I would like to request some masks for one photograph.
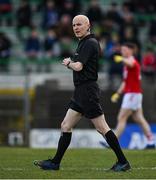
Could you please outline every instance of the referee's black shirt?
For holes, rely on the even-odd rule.
[[[96,81],[98,77],[98,60],[100,53],[100,47],[98,42],[93,34],[89,34],[91,35],[88,35],[81,40],[80,40],[77,48],[75,53],[73,57],[73,61],[76,62],[80,62],[83,64],[83,68],[82,70],[77,72],[78,71],[73,71],[73,77],[74,85],[77,86],[83,84],[87,82],[94,81]]]

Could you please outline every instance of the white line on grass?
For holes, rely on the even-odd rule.
[[[0,168],[0,170],[7,171],[25,171],[25,168],[12,168],[8,167],[6,168]]]
[[[80,168],[74,167],[76,168],[72,167],[74,168],[61,168],[61,170],[67,171],[82,170],[86,170],[101,171],[107,171],[110,169],[108,168],[95,168],[97,167],[89,168]],[[132,170],[156,170],[156,167],[135,167],[133,168],[132,166]]]
[[[78,171],[76,170],[81,171],[89,170],[96,171],[107,171],[110,169],[106,168],[99,168],[95,167],[89,168],[85,167],[87,168],[74,167],[72,168],[68,167],[70,168],[66,167],[68,168],[60,168],[60,170],[67,171]],[[7,171],[22,171],[29,170],[31,169],[19,168],[15,168],[7,167],[5,168],[0,168],[0,170]],[[156,167],[135,167],[133,168],[131,169],[133,170],[156,170]]]

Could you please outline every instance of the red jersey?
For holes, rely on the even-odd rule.
[[[127,93],[140,93],[142,92],[141,83],[141,78],[140,65],[137,60],[133,59],[134,65],[133,67],[124,66],[123,77],[125,84],[124,92]]]

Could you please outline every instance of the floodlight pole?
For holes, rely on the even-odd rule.
[[[27,63],[26,62],[25,72],[24,77],[25,75],[24,91],[24,113],[23,111],[24,115],[24,144],[25,146],[29,146],[29,140],[30,124],[30,98],[29,94],[30,78],[30,71]]]

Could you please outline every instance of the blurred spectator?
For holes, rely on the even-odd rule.
[[[107,39],[104,50],[104,57],[106,60],[108,65],[108,69],[107,69],[109,80],[109,84],[110,88],[114,88],[116,85],[116,83],[115,83],[118,79],[120,82],[122,75],[122,63],[115,63],[114,59],[116,55],[121,55],[120,52],[120,45],[119,41],[120,41],[118,34],[115,33],[113,34]]]
[[[124,4],[123,5],[121,11],[120,15],[121,14],[122,21],[120,23],[120,33],[121,37],[123,37],[124,38],[127,31],[128,28],[128,31],[131,31],[131,35],[134,37],[135,35],[135,38],[138,34],[138,28],[135,22],[133,13],[129,10],[129,8],[126,3]]]
[[[45,52],[45,57],[48,58],[60,56],[60,48],[59,44],[55,31],[53,29],[49,29],[43,43],[43,47]]]
[[[82,1],[72,0],[72,1],[74,4],[74,9],[73,9],[75,13],[75,15],[82,13]]]
[[[140,1],[138,5],[138,3],[137,0],[132,1],[134,0],[127,0],[123,2],[125,3],[123,4],[127,4],[126,5],[131,12],[134,13],[138,11],[137,8],[137,6],[138,8],[140,4],[141,5]]]
[[[40,57],[39,56],[39,54],[41,47],[39,36],[37,31],[35,30],[37,29],[33,29],[31,32],[31,34],[26,41],[26,43],[25,50],[28,57],[33,59],[34,58]]]
[[[30,28],[31,28],[32,24],[32,12],[31,7],[28,1],[26,0],[22,0],[20,3],[20,5],[17,10],[16,12],[17,26],[17,33],[18,37],[22,40],[24,39],[24,35],[22,33],[23,28],[27,27]]]
[[[61,52],[61,56],[62,58],[71,57],[73,54],[74,48],[75,46],[73,41],[71,37],[69,36],[63,36],[62,38],[61,36],[60,42]]]
[[[123,3],[121,7],[120,14],[123,20],[124,21],[125,21],[130,18],[131,19],[133,19],[133,15],[134,15],[131,11],[128,3],[124,2],[126,3]]]
[[[154,21],[153,19],[150,23],[149,30],[149,36],[151,41],[156,44],[156,19]]]
[[[59,18],[59,14],[58,10],[55,5],[55,2],[52,0],[48,0],[46,3],[45,8],[43,10],[43,21],[42,25],[43,29],[47,29],[57,26]]]
[[[110,10],[109,8],[106,14],[106,18],[108,18],[114,22],[118,24],[120,24],[122,19],[121,18],[118,8],[118,5],[114,2],[113,2],[110,7]]]
[[[116,29],[115,23],[110,19],[108,18],[106,18],[102,20],[101,25],[101,36],[107,39],[107,38],[111,37],[112,33],[116,32],[117,34],[118,30],[119,29]]]
[[[64,36],[74,37],[73,36],[73,31],[71,25],[72,21],[71,23],[71,16],[67,14],[66,14],[62,15],[62,16],[60,20],[59,25],[57,29],[57,34],[59,38],[60,36],[60,38]]]
[[[49,29],[45,37],[43,44],[44,53],[43,55],[44,57],[42,59],[43,63],[42,64],[42,69],[44,69],[44,71],[49,72],[51,71],[51,65],[50,65],[54,60],[55,59],[57,58],[55,57],[60,57],[60,51],[61,53],[60,44],[57,38],[56,33],[53,29]]]
[[[0,71],[3,72],[8,72],[8,68],[11,54],[11,42],[9,38],[2,32],[0,32]]]
[[[130,43],[136,44],[135,55],[140,62],[141,58],[140,60],[141,55],[140,57],[141,49],[141,45],[138,39],[138,35],[137,37],[136,34],[134,32],[132,27],[130,26],[126,26],[123,33],[123,36],[121,36],[121,43],[128,42],[132,42]]]
[[[156,54],[154,53],[152,48],[150,47],[148,47],[146,52],[143,56],[142,63],[142,71],[145,76],[150,78],[152,81],[153,82],[155,78],[156,72]]]
[[[154,13],[156,10],[156,1],[142,0],[143,1],[137,0],[129,0],[125,2],[128,2],[129,6],[132,10],[133,12],[141,14],[140,13],[144,14],[143,13],[145,14],[148,13]]]
[[[75,0],[55,0],[55,1],[57,8],[61,9],[60,16],[64,15],[62,14],[67,14],[71,16],[71,18],[76,15],[80,13],[82,13],[81,8],[81,1]]]
[[[10,0],[0,0],[0,24],[2,24],[2,21],[5,20],[7,25],[11,25],[12,23],[12,4]]]
[[[114,81],[116,76],[117,78],[117,75],[120,79],[120,81],[122,77],[123,65],[122,63],[116,63],[114,60],[116,56],[120,56],[121,54],[121,45],[119,43],[115,43],[117,44],[114,44],[111,55],[109,57],[109,69],[108,74],[109,72],[109,77],[111,84],[110,83],[111,87],[115,82]]]
[[[121,21],[119,33],[120,33],[121,41],[121,43],[126,42],[130,42],[137,45],[135,46],[138,48],[137,53],[137,55],[135,56],[139,57],[140,55],[141,45],[138,39],[138,26],[135,21],[134,16],[135,15],[131,12],[127,3],[124,3],[122,7],[121,16],[123,20]],[[139,59],[140,61],[140,58]]]
[[[114,51],[114,47],[115,47],[117,43],[119,43],[120,40],[118,34],[117,33],[113,33],[107,37],[104,51],[104,55],[106,58],[110,58],[110,57]]]
[[[91,23],[100,23],[103,17],[103,13],[98,0],[91,0],[90,5],[87,10],[86,13],[86,14],[88,17]]]
[[[32,29],[30,36],[28,38],[27,40],[26,38],[25,51],[28,62],[34,63],[36,65],[37,63],[38,70],[39,72],[40,66],[38,63],[38,61],[40,56],[41,44],[38,33],[36,29]],[[32,70],[32,67],[30,63],[31,68],[30,66],[30,70]]]
[[[61,16],[63,16],[65,14],[69,16],[70,16],[71,20],[76,14],[76,12],[74,8],[74,4],[72,0],[65,0],[63,4],[63,8],[61,10]]]

